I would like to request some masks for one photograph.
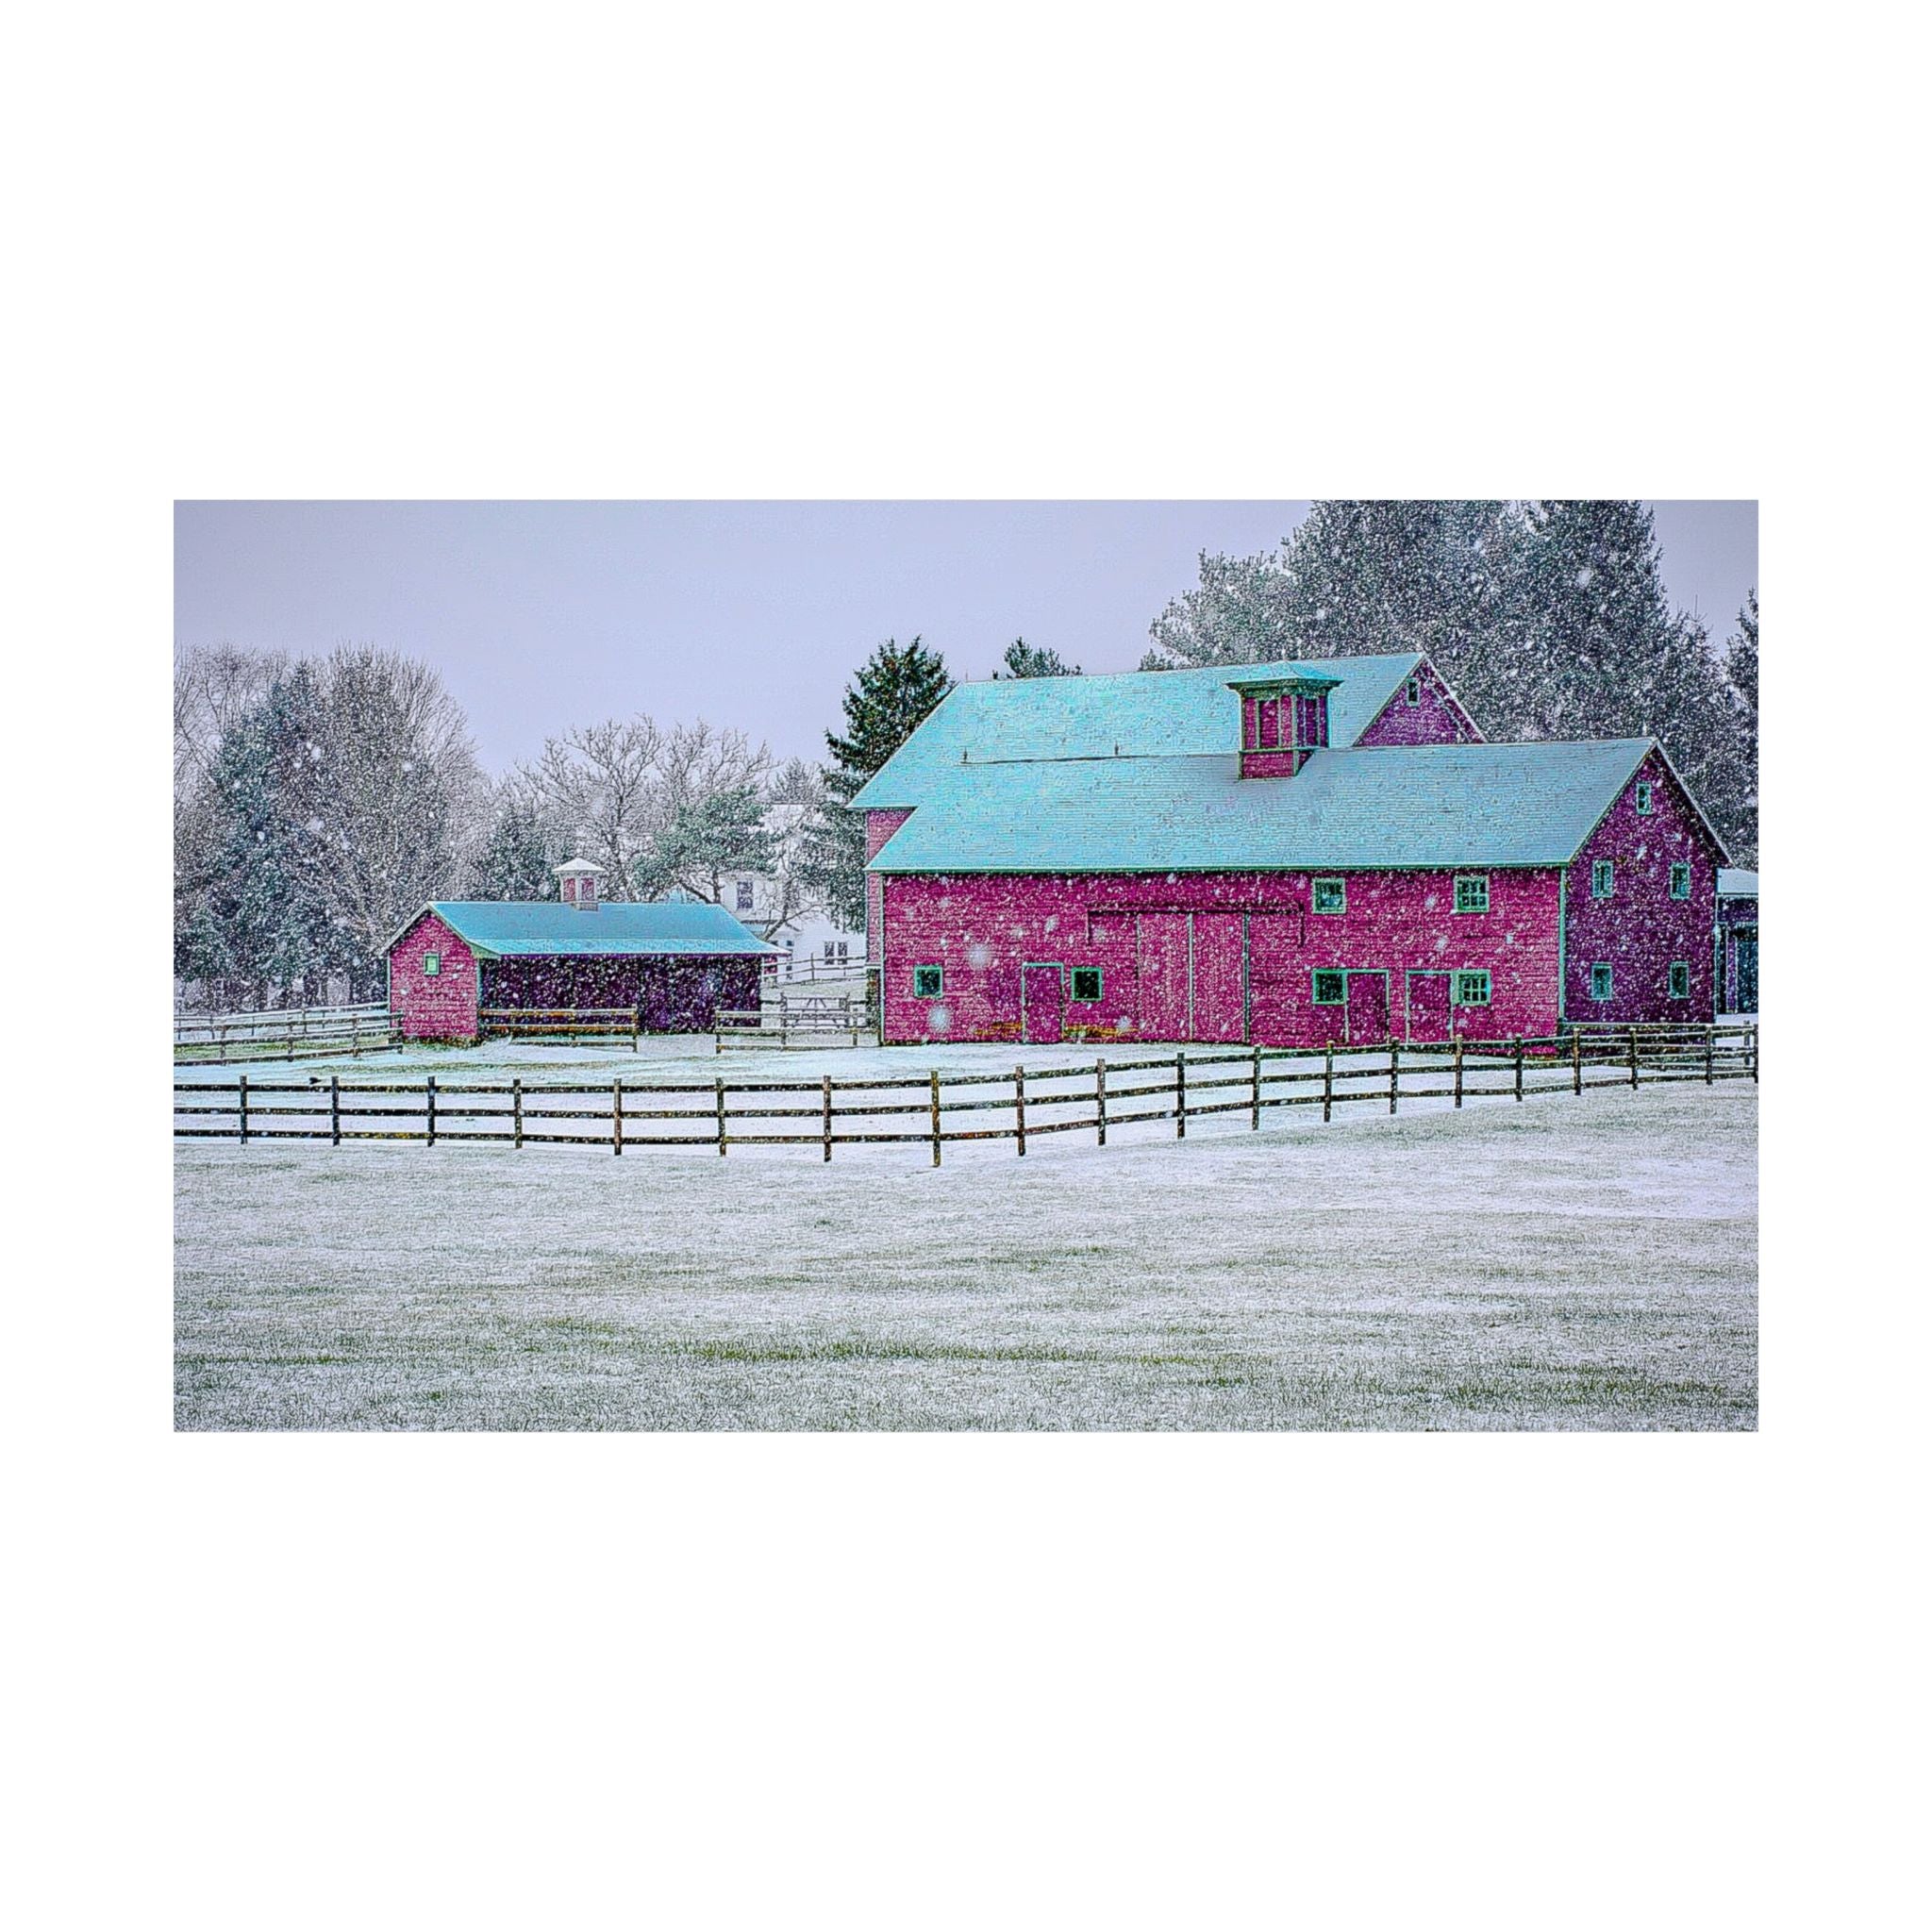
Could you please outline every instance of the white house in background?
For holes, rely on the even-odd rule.
[[[781,880],[768,874],[748,872],[724,874],[720,900],[725,908],[782,950],[781,970],[803,970],[808,959],[816,974],[846,963],[857,972],[864,957],[864,934],[837,925],[815,905],[787,913]],[[770,930],[767,923],[783,917],[782,926]]]

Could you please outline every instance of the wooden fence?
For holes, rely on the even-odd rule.
[[[876,1018],[865,996],[781,992],[757,1009],[720,1009],[715,1016],[715,1048],[721,1053],[731,1047],[865,1045],[876,1035]]]
[[[292,1082],[175,1083],[176,1137],[253,1140],[398,1140],[599,1145],[621,1157],[628,1146],[780,1146],[815,1147],[828,1162],[839,1144],[923,1143],[936,1167],[947,1143],[1011,1140],[1024,1157],[1030,1138],[1089,1130],[1104,1147],[1110,1128],[1166,1122],[1184,1139],[1191,1120],[1245,1113],[1254,1130],[1271,1108],[1320,1107],[1324,1123],[1341,1108],[1369,1106],[1395,1115],[1404,1100],[1511,1098],[1598,1088],[1758,1078],[1758,1028],[1752,1024],[1495,1042],[1423,1047],[1394,1044],[1377,1053],[1257,1048],[1027,1070],[791,1081],[569,1084],[440,1082],[343,1083],[340,1075]]]
[[[392,1043],[393,1026],[387,1007],[375,1004],[355,1007],[285,1009],[215,1015],[175,1014],[174,1053],[177,1063],[236,1064],[264,1060],[290,1060],[383,1050]]]
[[[640,1030],[638,1009],[553,1009],[483,1008],[479,1010],[479,1029],[481,1038],[552,1039],[573,1041],[585,1036],[628,1038],[632,1051],[637,1053]]]

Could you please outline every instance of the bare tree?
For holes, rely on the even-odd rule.
[[[609,720],[548,740],[535,766],[520,768],[513,777],[545,822],[559,828],[575,852],[605,869],[604,890],[610,897],[630,898],[635,863],[646,853],[662,816],[658,800],[658,763],[665,743],[664,735],[649,717],[641,714],[628,721]]]

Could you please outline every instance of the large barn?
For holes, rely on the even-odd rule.
[[[721,906],[686,902],[626,903],[601,900],[598,868],[577,859],[558,869],[561,897],[545,902],[434,902],[421,908],[388,946],[390,1008],[405,1039],[472,1041],[479,1038],[484,1008],[635,1010],[641,1031],[708,1031],[719,1008],[757,1008],[762,976],[776,952]]]
[[[881,961],[884,1040],[1252,1041],[1276,1046],[1552,1036],[1565,1024],[1710,1020],[1715,1010],[1715,891],[1724,847],[1653,739],[1489,744],[1424,655],[959,685],[854,800],[867,815],[869,950]]]

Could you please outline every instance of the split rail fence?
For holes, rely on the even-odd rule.
[[[176,1063],[234,1064],[268,1060],[285,1061],[385,1050],[393,1042],[392,1020],[385,1005],[374,1004],[352,1007],[278,1009],[215,1015],[175,1014],[174,1045]]]
[[[1259,1048],[997,1072],[750,1082],[592,1083],[351,1082],[313,1075],[307,1082],[175,1083],[176,1137],[259,1140],[455,1141],[603,1146],[621,1156],[629,1147],[814,1146],[828,1162],[837,1145],[924,1144],[936,1167],[949,1143],[1012,1141],[1020,1157],[1039,1136],[1089,1131],[1105,1146],[1110,1128],[1170,1122],[1177,1139],[1203,1117],[1245,1114],[1253,1130],[1273,1108],[1319,1107],[1324,1123],[1341,1107],[1398,1109],[1406,1099],[1481,1100],[1662,1083],[1758,1079],[1758,1028],[1749,1024],[1565,1034],[1560,1038],[1422,1047],[1397,1043],[1376,1052]]]
[[[481,1038],[552,1039],[573,1043],[585,1037],[628,1038],[633,1054],[639,1050],[639,1009],[554,1009],[480,1008],[479,1028]]]

